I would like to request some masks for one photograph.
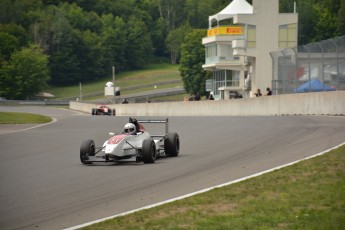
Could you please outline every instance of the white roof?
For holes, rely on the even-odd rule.
[[[233,17],[234,15],[241,14],[252,14],[253,12],[253,7],[245,0],[233,0],[230,4],[218,13],[209,17],[209,24],[214,19],[218,21],[229,18]]]

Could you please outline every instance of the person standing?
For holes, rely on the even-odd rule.
[[[194,98],[195,101],[200,101],[201,99],[201,97],[199,93],[196,93],[195,97]]]
[[[272,92],[268,86],[266,90],[267,91],[266,96],[268,96],[272,95]]]
[[[256,97],[258,97],[262,96],[261,91],[260,89],[257,89],[257,92],[255,94]]]

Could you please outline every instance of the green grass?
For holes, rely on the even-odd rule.
[[[34,114],[25,113],[5,112],[0,112],[0,124],[34,124],[51,122],[52,120],[52,118],[46,116]]]
[[[137,212],[83,228],[86,229],[174,229],[265,229],[345,229],[345,145],[324,155],[254,178],[181,200],[150,209]]]
[[[130,86],[152,84],[169,81],[176,80],[181,80],[181,77],[179,76],[178,65],[166,64],[158,64],[156,65],[147,65],[143,70],[129,71],[120,73],[115,75],[115,86],[123,88]],[[47,90],[49,92],[55,95],[55,99],[73,97],[79,97],[80,93],[80,88],[79,84],[73,86],[63,87],[53,87]],[[110,74],[109,76],[90,83],[82,83],[82,94],[87,94],[97,92],[103,92],[106,82],[112,81],[112,75]],[[139,89],[134,92],[140,91]]]
[[[179,94],[170,96],[155,97],[151,99],[153,103],[154,102],[157,101],[157,102],[162,101],[171,101],[169,102],[176,101],[183,101],[187,99],[188,99],[189,95],[190,94]]]

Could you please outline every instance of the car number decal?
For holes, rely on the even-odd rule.
[[[115,136],[114,136],[108,140],[107,144],[117,144],[126,136],[128,135],[117,135]]]

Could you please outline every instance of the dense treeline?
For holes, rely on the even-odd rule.
[[[0,0],[0,97],[19,99],[27,98],[44,89],[47,84],[58,85],[67,85],[90,81],[110,75],[112,66],[118,71],[141,68],[147,63],[168,60],[173,64],[180,63],[182,44],[186,42],[186,36],[195,29],[208,29],[208,16],[218,12],[231,2],[228,0],[87,0]],[[296,0],[299,14],[299,45],[328,38],[343,34],[345,30],[345,0]],[[281,12],[293,12],[293,3],[289,0],[280,0]],[[37,77],[38,81],[27,81]]]

